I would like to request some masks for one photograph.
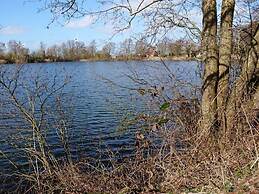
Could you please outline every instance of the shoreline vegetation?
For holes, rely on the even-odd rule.
[[[51,62],[64,62],[87,61],[123,61],[136,60],[151,61],[170,60],[194,60],[200,57],[199,48],[198,44],[194,43],[194,42],[181,39],[176,41],[166,39],[162,42],[154,46],[144,41],[138,41],[134,42],[130,39],[127,39],[120,43],[109,42],[105,44],[100,48],[97,48],[97,44],[94,40],[88,44],[84,42],[75,40],[70,40],[61,44],[48,47],[43,43],[41,42],[39,48],[34,51],[31,51],[23,45],[23,42],[12,40],[6,43],[0,43],[0,64],[38,63]]]
[[[65,62],[90,62],[107,61],[112,62],[112,61],[116,62],[117,61],[162,61],[195,61],[195,60],[199,61],[199,58],[191,57],[190,58],[188,57],[183,56],[179,57],[162,57],[156,56],[158,57],[144,57],[146,58],[138,57],[126,58],[120,57],[112,58],[106,58],[102,59],[96,58],[83,59],[77,60],[52,60],[46,59],[42,61],[35,61],[23,62],[11,63],[6,60],[2,59],[0,61],[0,65],[9,64],[16,64],[25,63],[29,64],[40,63],[46,63]]]
[[[107,58],[103,59],[93,58],[88,59],[72,60],[52,60],[46,59],[42,61],[37,61],[19,62],[10,62],[6,60],[2,59],[0,61],[0,65],[9,64],[20,64],[24,63],[28,64],[41,63],[46,63],[65,62],[90,62],[107,61],[111,62],[122,61],[162,61],[195,61],[195,60],[199,61],[199,58],[191,57],[192,58],[186,57],[161,57],[157,56],[159,57],[149,57],[141,58],[137,57],[133,58]]]

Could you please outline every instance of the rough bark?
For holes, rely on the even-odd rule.
[[[253,103],[254,109],[258,114],[259,117],[259,85],[257,85],[256,90],[253,97]],[[259,79],[259,75],[257,75],[257,79]]]
[[[220,34],[219,55],[219,73],[218,88],[217,90],[218,94],[217,98],[218,114],[220,126],[221,130],[225,131],[226,127],[226,120],[225,116],[226,100],[228,95],[229,89],[229,72],[231,64],[232,43],[233,31],[232,27],[233,21],[234,12],[235,4],[235,0],[223,0],[222,2],[221,15]]]
[[[245,62],[242,69],[241,73],[239,77],[236,81],[233,88],[228,100],[227,105],[226,113],[227,119],[227,128],[228,130],[234,127],[235,119],[237,112],[238,108],[241,106],[242,100],[244,97],[248,88],[248,86],[252,80],[257,81],[258,81],[258,76],[257,74],[259,66],[259,25],[257,25],[257,28],[255,36],[253,38],[251,47],[249,53]]]
[[[226,101],[228,92],[229,76],[229,71],[231,63],[232,43],[233,30],[232,29],[233,18],[234,14],[235,0],[223,0],[222,3],[221,17],[220,34],[219,55],[219,75],[218,90],[218,94],[217,101],[219,109],[223,111]]]
[[[202,42],[203,50],[204,50],[203,54],[204,64],[203,87],[202,102],[202,120],[201,124],[202,130],[215,134],[217,130],[216,124],[217,120],[217,102],[216,98],[217,92],[218,68],[217,32],[217,17],[216,4],[216,0],[203,0],[202,6],[203,16],[203,23]]]

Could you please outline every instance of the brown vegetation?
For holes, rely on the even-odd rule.
[[[228,192],[255,193],[259,192],[258,181],[258,171],[256,171],[258,164],[257,152],[259,136],[258,119],[254,116],[249,108],[244,108],[242,112],[238,115],[243,124],[236,131],[232,133],[229,141],[222,141],[219,146],[200,131],[196,124],[199,117],[199,109],[197,109],[197,104],[193,104],[193,100],[182,100],[170,100],[170,106],[161,105],[162,109],[160,113],[154,116],[140,115],[136,120],[140,122],[145,122],[149,127],[149,131],[145,133],[139,131],[136,137],[136,149],[135,156],[122,162],[116,162],[116,158],[111,158],[106,163],[98,162],[91,160],[67,165],[52,169],[52,173],[44,172],[40,174],[40,185],[34,188],[38,192],[43,191],[46,193],[58,192],[63,193],[170,193],[193,192],[211,192],[215,193]],[[162,143],[158,145],[153,144],[154,138],[162,138]],[[170,115],[176,115],[171,118]]]

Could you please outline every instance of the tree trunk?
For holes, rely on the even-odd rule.
[[[219,112],[220,121],[222,121],[226,120],[224,118],[225,106],[228,93],[229,77],[229,71],[231,63],[232,43],[233,30],[232,29],[233,18],[234,14],[235,0],[223,0],[222,2],[221,19],[220,35],[219,56],[219,75],[218,90],[217,104]],[[224,122],[222,122],[221,128],[222,126],[224,129]]]
[[[218,111],[219,121],[223,135],[225,133],[226,127],[226,115],[225,117],[226,100],[228,95],[229,87],[229,72],[231,64],[232,43],[233,29],[232,31],[233,18],[234,14],[235,0],[223,0],[222,2],[221,19],[220,36],[219,57],[219,79],[217,93],[218,91],[217,101]]]
[[[256,120],[257,118],[259,122],[259,83],[257,83],[258,85],[257,84],[256,88],[253,98],[253,105],[254,107],[253,106],[255,113],[256,111]],[[257,79],[259,79],[259,75],[257,75]]]
[[[218,68],[218,59],[217,36],[217,17],[216,4],[216,0],[203,0],[202,6],[203,16],[203,23],[202,42],[203,50],[204,48],[203,56],[205,68],[204,69],[203,82],[202,107],[202,119],[201,126],[203,131],[206,132],[216,134],[217,130],[216,124],[217,122],[217,102],[216,98],[217,92]]]
[[[252,79],[258,82],[258,76],[256,72],[258,71],[259,65],[259,25],[258,23],[255,36],[253,38],[251,47],[247,58],[243,66],[241,73],[239,77],[236,81],[233,88],[228,100],[227,105],[226,113],[227,119],[227,129],[230,130],[234,126],[236,114],[238,109],[241,105],[243,99],[249,85]]]

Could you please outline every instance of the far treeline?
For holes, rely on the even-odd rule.
[[[88,44],[82,41],[73,40],[69,40],[60,44],[56,44],[48,47],[41,41],[39,48],[34,51],[30,51],[29,48],[26,48],[21,41],[10,40],[8,43],[0,43],[0,63],[27,63],[48,62],[69,61],[92,60],[132,60],[153,59],[160,57],[171,59],[195,59],[199,54],[199,45],[193,42],[193,41],[181,39],[174,41],[168,38],[163,39],[162,41],[154,46],[152,46],[146,41],[142,40],[134,41],[129,38],[120,43],[108,42],[103,45],[102,48],[98,49],[96,41],[93,41]]]

